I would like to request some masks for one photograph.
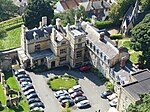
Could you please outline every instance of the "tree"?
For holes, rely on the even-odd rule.
[[[72,112],[72,109],[69,108],[69,103],[66,103],[66,105],[65,109],[62,110],[62,112]]]
[[[141,0],[141,5],[143,10],[146,11],[150,11],[150,0]]]
[[[118,0],[118,3],[117,4],[113,4],[111,7],[109,14],[110,15],[108,15],[110,20],[115,23],[118,23],[119,20],[122,20],[125,14],[132,4],[133,5],[134,5],[136,0]]]
[[[0,28],[0,39],[6,37],[7,35],[6,30],[5,30],[2,28]]]
[[[131,36],[132,34],[131,43],[131,48],[135,50],[136,51],[142,51],[142,55],[139,58],[140,65],[141,64],[145,64],[147,68],[148,66],[150,69],[150,14],[147,14],[143,20],[132,29],[131,34],[132,32]]]
[[[84,7],[82,6],[81,5],[79,9],[71,9],[64,12],[59,13],[55,14],[53,22],[53,24],[55,24],[55,20],[56,18],[60,18],[62,21],[62,25],[64,25],[64,26],[68,23],[72,24],[70,25],[74,24],[75,18],[74,19],[76,13],[78,19],[80,19],[84,20],[86,17],[86,12]]]
[[[12,0],[0,0],[0,22],[6,20],[7,20],[15,16],[16,16],[18,7],[17,6],[13,4]]]
[[[140,101],[134,104],[130,104],[128,108],[127,107],[127,112],[150,112],[150,93],[148,94],[144,94],[140,95]]]
[[[40,23],[41,19],[43,16],[47,16],[48,20],[47,21],[49,25],[51,22],[52,17],[53,19],[54,13],[54,12],[49,2],[48,2],[44,0],[30,0],[26,9],[25,10],[23,17],[24,22],[26,27],[28,27],[30,29],[36,27],[40,26],[39,25],[39,21]]]

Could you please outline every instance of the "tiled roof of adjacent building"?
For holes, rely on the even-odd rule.
[[[80,0],[60,0],[60,3],[64,9],[65,10],[73,8],[79,6],[79,4]]]
[[[146,70],[142,70],[144,71],[140,71],[136,73],[132,74],[133,76],[137,81],[133,82],[123,86],[126,91],[137,101],[140,100],[139,94],[149,93],[150,91],[150,71]]]

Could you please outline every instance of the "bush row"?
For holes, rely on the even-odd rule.
[[[114,40],[117,39],[123,39],[123,38],[122,34],[111,34],[110,37],[110,39]]]
[[[110,21],[106,21],[100,22],[102,21],[96,21],[96,27],[99,29],[105,29],[113,27],[115,25]]]

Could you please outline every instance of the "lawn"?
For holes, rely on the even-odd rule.
[[[63,77],[59,77],[55,76],[58,78],[53,77],[55,78],[51,79],[50,78],[49,84],[50,84],[52,89],[57,90],[64,89],[68,89],[76,85],[77,85],[77,83],[76,79],[75,79],[71,77],[65,77],[61,76]]]
[[[7,109],[9,108],[6,109],[6,108],[2,111],[5,112],[7,111],[12,112],[23,112],[21,111],[29,112],[30,111],[29,108],[27,101],[23,95],[21,96],[24,98],[20,103],[19,107],[15,107],[11,108]],[[20,87],[19,87],[18,83],[15,78],[12,74],[11,72],[7,72],[9,73],[5,73],[5,76],[6,82],[9,86],[10,88],[15,90],[20,91]],[[2,102],[6,102],[6,99],[2,99],[5,100]],[[0,97],[1,99],[1,95]]]
[[[130,48],[130,38],[122,38],[124,39],[120,39],[118,44],[119,48],[120,46],[124,46],[128,48],[130,55],[130,61],[135,64],[138,63],[138,56],[142,54],[142,52],[138,51],[140,52],[137,52]]]
[[[7,31],[7,37],[1,38],[0,41],[0,50],[7,50],[8,49],[20,47],[20,39],[21,27],[19,27],[14,29],[13,29],[9,31]]]

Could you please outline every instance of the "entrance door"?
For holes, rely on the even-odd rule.
[[[55,66],[55,61],[52,61],[51,64],[51,68],[54,68]]]

